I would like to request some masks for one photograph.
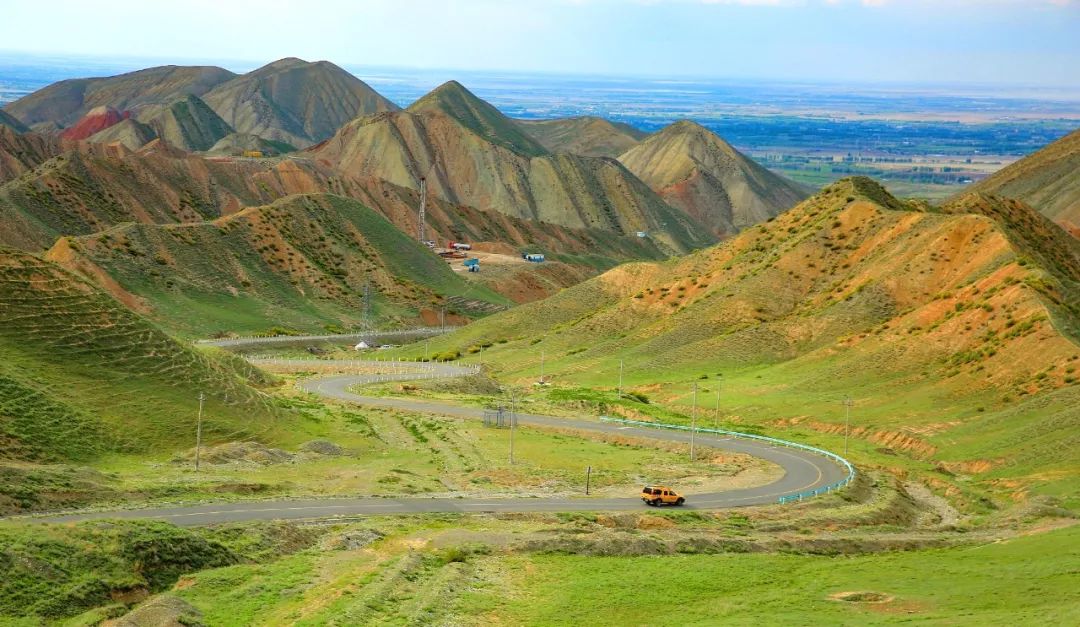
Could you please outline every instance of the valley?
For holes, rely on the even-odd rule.
[[[397,83],[361,79],[335,63],[288,58],[236,71],[211,65],[166,65],[45,84],[0,108],[0,568],[0,623],[18,625],[668,624],[746,622],[1069,624],[1080,618],[1075,571],[1080,493],[1080,199],[1071,101],[944,95],[915,120],[903,113],[908,97],[810,88],[760,104],[764,88],[688,81],[648,108],[641,92],[614,79],[600,96],[547,78],[479,77],[475,83],[402,76]],[[669,600],[670,612],[643,607],[642,591]]]

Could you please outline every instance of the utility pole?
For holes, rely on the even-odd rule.
[[[697,383],[693,383],[693,400],[692,419],[691,430],[690,453],[690,460],[695,461],[695,444],[696,428],[697,406]]]
[[[425,339],[425,361],[429,361],[430,357],[430,352],[429,348],[430,338],[426,338],[428,339]]]
[[[718,420],[720,405],[721,388],[721,384],[718,380],[717,384],[716,397],[716,402],[714,412],[714,430],[718,430]]]
[[[479,364],[482,368],[483,362],[483,350],[484,348],[483,343],[482,341],[480,345],[479,356]]]
[[[624,361],[620,359],[619,370],[618,398],[622,399],[623,383]]]
[[[200,467],[201,445],[202,416],[203,410],[203,405],[205,397],[201,391],[198,398],[199,404],[197,419],[197,435],[195,461],[195,472],[198,472]]]
[[[445,305],[440,311],[440,328],[444,330],[445,330],[445,316],[446,312]]]
[[[591,465],[587,467],[586,482],[586,488],[585,493],[587,497],[590,491],[591,471]]]
[[[848,397],[844,399],[843,403],[845,407],[845,428],[844,451],[845,457],[848,453],[848,445],[850,429],[850,411],[853,404],[852,398]]]
[[[514,434],[516,423],[516,392],[511,389],[511,406],[510,425],[509,448],[509,462],[512,466],[514,463]]]
[[[540,380],[541,386],[544,382],[544,377],[545,355],[545,351],[543,348],[541,352],[540,375]]]

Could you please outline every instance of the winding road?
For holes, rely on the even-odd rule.
[[[622,498],[377,498],[326,498],[314,500],[284,500],[213,503],[190,506],[111,511],[37,517],[33,519],[42,522],[69,522],[96,519],[159,519],[182,525],[201,525],[254,520],[307,519],[344,516],[432,513],[614,511],[642,510],[647,507],[638,496]],[[703,434],[699,432],[695,438],[698,445],[747,454],[778,464],[784,472],[781,478],[767,485],[720,492],[688,494],[685,509],[710,510],[776,503],[780,497],[835,484],[847,475],[847,470],[831,459],[811,451],[768,444],[764,442]],[[309,379],[300,384],[304,390],[326,398],[372,406],[480,420],[483,409],[430,401],[362,396],[348,390],[354,386],[387,381],[458,377],[474,373],[474,368],[442,364],[393,364],[371,361],[353,361],[348,364],[366,369],[384,368],[392,372],[328,376]],[[560,428],[672,442],[690,442],[688,432],[651,429],[587,420],[518,413],[518,425]],[[310,360],[273,360],[278,365],[308,365]]]

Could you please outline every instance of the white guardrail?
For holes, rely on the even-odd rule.
[[[779,497],[778,502],[782,504],[797,501],[840,489],[853,481],[856,475],[856,469],[850,462],[836,454],[826,450],[798,443],[765,436],[720,429],[698,427],[694,431],[698,433],[708,433],[767,442],[778,445],[805,450],[827,457],[835,461],[847,470],[846,478],[831,484],[817,488]],[[601,416],[600,421],[644,427],[688,431],[692,430],[689,426],[664,423],[651,422]]]

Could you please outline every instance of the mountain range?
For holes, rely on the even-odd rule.
[[[129,116],[154,128],[156,134],[178,148],[202,152],[233,132],[258,136],[299,149],[326,139],[349,120],[364,114],[398,108],[351,74],[325,60],[313,63],[287,57],[240,76],[218,67],[163,66],[106,78],[73,79],[56,83],[5,106],[3,118],[34,130],[65,132],[72,140],[91,137],[79,128],[94,125],[97,132]]]
[[[651,134],[595,117],[534,121],[512,120],[455,81],[445,83],[403,110],[334,64],[287,58],[240,76],[219,68],[167,66],[106,78],[63,81],[6,106],[0,135],[0,245],[48,253],[146,311],[171,328],[194,333],[168,312],[177,306],[185,290],[230,285],[267,319],[283,316],[300,323],[304,311],[314,311],[311,324],[349,324],[361,283],[375,281],[385,293],[387,312],[416,315],[450,293],[419,282],[422,298],[391,287],[394,267],[351,272],[345,280],[307,260],[316,276],[274,263],[249,240],[201,237],[212,258],[256,261],[273,276],[274,290],[244,286],[243,279],[201,276],[186,264],[155,264],[146,260],[174,256],[165,233],[211,233],[224,221],[318,208],[340,227],[362,215],[379,216],[410,237],[416,232],[419,179],[426,178],[429,232],[438,240],[465,240],[511,257],[523,252],[544,252],[553,263],[534,273],[526,266],[469,279],[519,303],[548,295],[621,262],[688,253],[772,219],[807,197],[804,189],[755,163],[709,130],[691,121],[680,121]],[[1068,226],[1075,196],[1066,182],[1075,136],[1012,166],[976,189],[1022,198]],[[179,294],[146,291],[130,279],[149,273],[180,287]],[[128,256],[100,239],[119,227],[137,252]],[[1053,168],[1057,192],[1027,180]],[[344,251],[362,240],[362,229],[349,238],[329,238]],[[295,299],[319,293],[314,309],[306,310]],[[204,322],[224,328],[227,316],[214,314]],[[310,244],[279,234],[296,251]],[[405,247],[405,256],[427,255],[419,247]],[[375,231],[378,220],[369,216],[362,223]],[[240,326],[250,330],[258,326],[253,316]],[[320,290],[336,281],[341,292]]]
[[[343,176],[372,175],[401,186],[417,188],[421,177],[427,178],[429,192],[448,201],[501,212],[511,216],[577,228],[602,228],[620,235],[647,233],[676,253],[708,243],[709,238],[695,222],[662,201],[657,195],[615,160],[564,153],[551,153],[516,124],[453,80],[436,89],[404,111],[361,117],[342,128],[332,139],[310,150],[314,160],[331,165]]]
[[[645,135],[627,126],[590,118],[529,123],[513,121],[454,81],[444,84],[403,111],[346,72],[327,62],[310,63],[289,57],[240,76],[215,68],[156,67],[115,77],[62,82],[25,97],[5,108],[22,127],[18,115],[42,129],[56,128],[63,138],[118,145],[140,155],[142,147],[157,139],[165,143],[152,151],[159,155],[170,148],[223,156],[251,154],[277,155],[317,142],[307,154],[296,155],[300,170],[313,171],[306,162],[313,159],[326,178],[379,179],[415,189],[421,176],[428,175],[431,195],[451,203],[572,228],[603,229],[624,236],[645,233],[669,252],[684,252],[735,230],[731,216],[716,225],[716,216],[673,208],[656,193],[669,194],[667,181],[657,181],[651,189],[613,158],[595,155],[633,146]],[[752,216],[775,215],[789,198],[781,194],[762,198],[742,193],[748,207],[726,207],[721,213],[741,212]],[[204,197],[202,217],[212,217],[212,205],[246,206],[269,202],[280,195],[227,193],[225,200],[211,201],[205,189],[187,196]],[[81,206],[61,219],[68,224],[75,213],[93,230],[104,224],[93,203],[75,191],[64,196]],[[163,202],[160,197],[148,211],[120,210],[140,221],[179,211],[183,194]],[[6,203],[25,206],[29,202],[18,194],[28,191],[25,180]],[[86,169],[63,179],[69,181],[97,178]],[[63,233],[88,232],[84,230],[47,229],[46,240]],[[631,160],[635,167],[649,168],[648,156]],[[306,187],[288,193],[340,190]],[[196,180],[203,176],[180,176],[172,184]],[[54,224],[60,219],[54,215],[35,222]],[[777,176],[766,183],[791,186]],[[117,214],[109,222],[125,219]]]

